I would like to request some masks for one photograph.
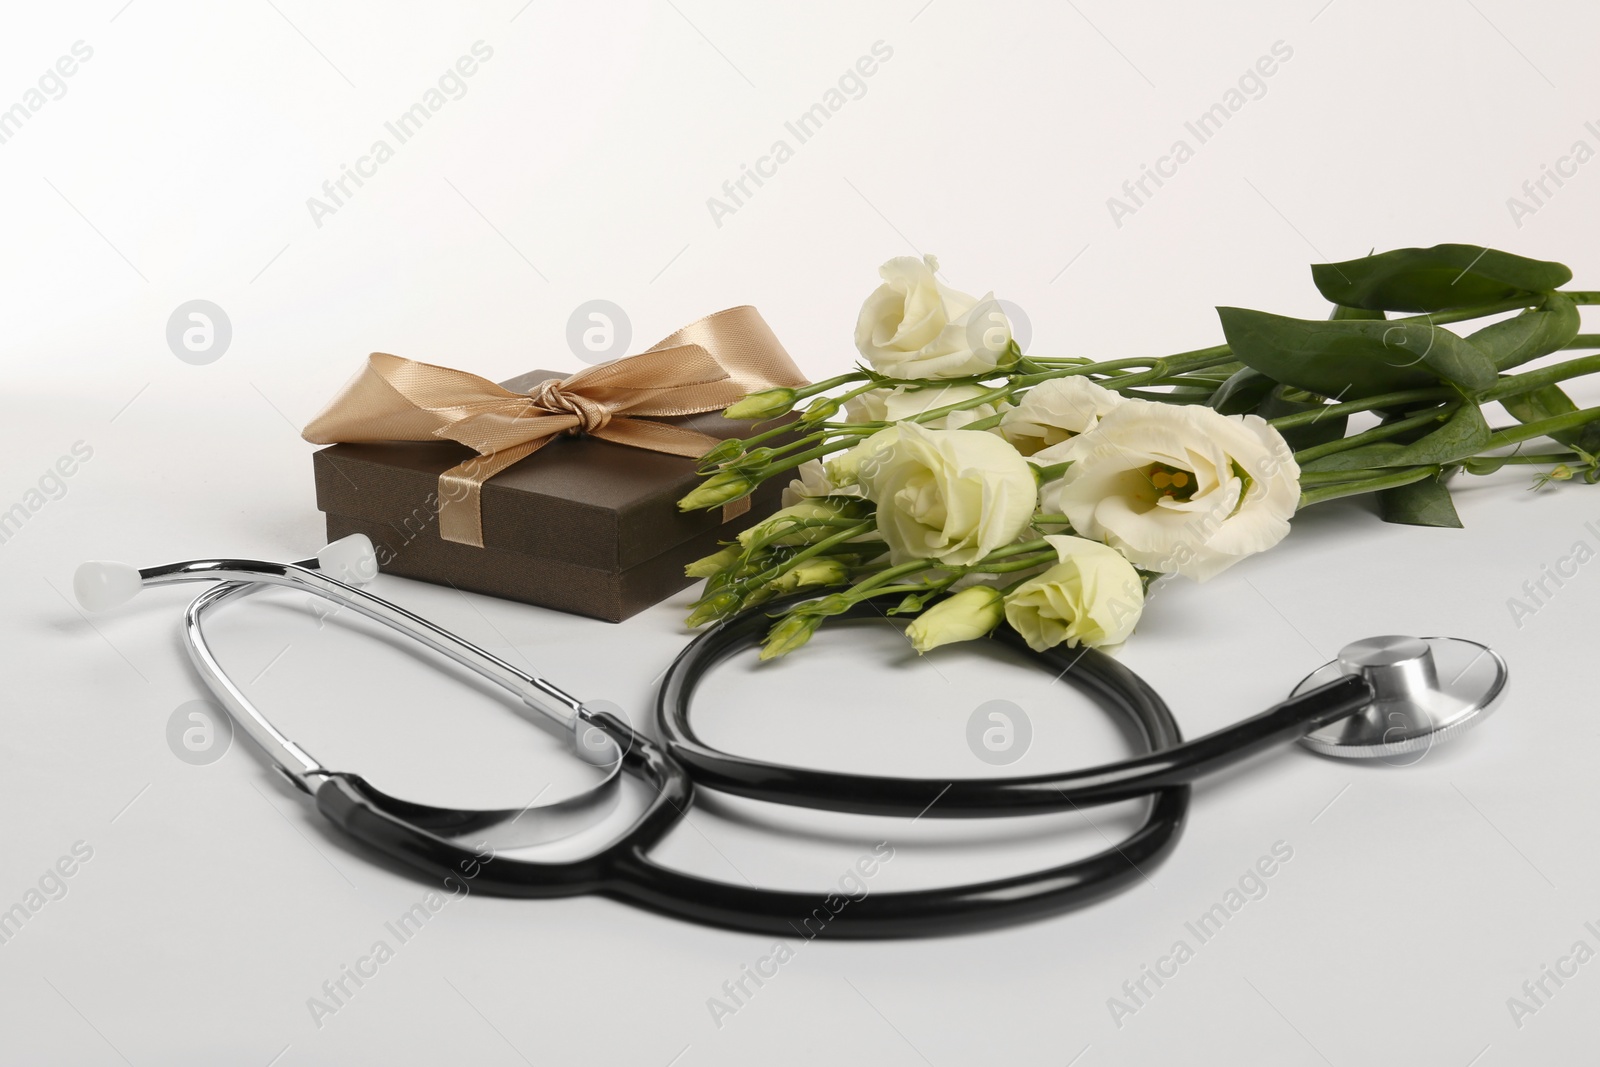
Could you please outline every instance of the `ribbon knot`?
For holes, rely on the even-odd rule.
[[[560,380],[551,379],[542,383],[528,396],[533,406],[546,412],[570,415],[576,419],[578,423],[562,432],[572,436],[588,433],[597,434],[612,421],[612,411],[606,405],[576,392],[567,392]]]
[[[681,329],[643,353],[585,369],[563,379],[546,381],[527,394],[514,393],[476,375],[382,353],[370,354],[367,364],[302,432],[312,443],[454,440],[479,454],[440,475],[438,485],[440,535],[442,539],[482,547],[481,492],[484,482],[562,435],[588,435],[618,444],[688,457],[699,457],[720,439],[658,419],[714,411],[758,390],[805,384],[805,380],[754,307],[743,306],[712,314]]]

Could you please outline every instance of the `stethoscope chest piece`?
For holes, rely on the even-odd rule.
[[[1380,758],[1418,754],[1471,728],[1489,715],[1505,694],[1508,677],[1505,661],[1489,647],[1468,640],[1443,637],[1420,638],[1390,635],[1359,640],[1342,649],[1338,657],[1307,676],[1294,690],[1294,696],[1352,674],[1366,679],[1376,697],[1363,711],[1313,731],[1300,739],[1305,746],[1324,755],[1346,758]]]

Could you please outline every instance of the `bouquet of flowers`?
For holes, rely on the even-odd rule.
[[[769,430],[713,447],[701,460],[705,480],[679,503],[683,510],[719,507],[773,476],[791,477],[781,510],[687,570],[706,584],[687,621],[700,626],[788,593],[816,592],[775,616],[761,658],[783,655],[803,645],[823,622],[869,599],[885,604],[886,614],[912,616],[906,633],[919,653],[1010,625],[1033,647],[1120,645],[1134,631],[1152,583],[1168,575],[1203,581],[1282,540],[1296,510],[1340,497],[1373,493],[1387,522],[1459,527],[1447,482],[1458,473],[1482,475],[1516,463],[1542,467],[1538,482],[1600,479],[1600,408],[1579,409],[1558,383],[1600,369],[1600,353],[1509,374],[1512,369],[1561,350],[1600,349],[1600,335],[1580,334],[1578,305],[1600,303],[1600,292],[1562,290],[1572,276],[1565,266],[1474,246],[1440,245],[1312,266],[1313,282],[1333,307],[1327,320],[1301,320],[1243,308],[1218,308],[1225,344],[1159,357],[1103,360],[1023,354],[994,295],[977,298],[944,285],[934,257],[890,259],[861,311],[854,338],[864,364],[813,386],[756,392],[727,409],[729,418],[776,421]],[[1491,428],[1483,408],[1496,401],[1512,423]],[[1490,318],[1469,334],[1445,327]],[[1542,438],[1554,444],[1530,454],[1522,446]]]

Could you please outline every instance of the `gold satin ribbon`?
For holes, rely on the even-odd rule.
[[[700,432],[648,418],[682,416],[725,408],[750,392],[807,382],[754,307],[742,306],[712,314],[682,328],[643,353],[585,369],[564,379],[545,381],[530,393],[514,393],[471,373],[378,353],[303,431],[304,439],[317,444],[446,439],[466,445],[480,454],[441,474],[438,485],[441,538],[482,548],[481,488],[488,479],[543,447],[559,434],[586,434],[623,445],[688,457],[698,457],[720,440]]]

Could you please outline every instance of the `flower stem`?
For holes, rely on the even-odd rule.
[[[1407,316],[1388,320],[1391,323],[1402,323],[1415,322],[1435,325],[1448,324],[1541,305],[1544,301],[1544,296],[1536,294],[1531,296],[1511,298],[1494,304]],[[1575,299],[1581,295],[1596,295],[1590,294],[1565,293],[1579,303],[1589,302]]]
[[[1383,440],[1400,435],[1408,431],[1446,418],[1458,408],[1460,404],[1446,404],[1406,419],[1378,426],[1357,434],[1300,450],[1293,455],[1297,464],[1305,464],[1322,457]]]
[[[1494,430],[1491,435],[1494,446],[1499,447],[1579,427],[1600,418],[1600,407],[1590,407],[1540,420]]]
[[[998,564],[984,565],[975,564],[967,569],[967,573],[992,574],[1008,573],[1022,570],[1029,570],[1045,564],[1052,564],[1058,561],[1057,555],[1053,549],[1048,551],[1014,558]]]
[[[1429,387],[1377,395],[1353,401],[1324,406],[1269,420],[1269,424],[1280,431],[1314,423],[1325,417],[1337,417],[1385,407],[1396,407],[1419,402],[1447,400],[1461,396],[1456,390],[1445,387]]]
[[[1438,475],[1442,469],[1437,464],[1403,469],[1378,476],[1340,482],[1308,491],[1302,492],[1298,507],[1302,509],[1311,505],[1343,497],[1368,493],[1410,484]]]
[[[1479,398],[1483,403],[1531,391],[1570,378],[1600,370],[1600,353],[1570,360],[1503,378]],[[1590,335],[1599,343],[1600,335]]]
[[[795,394],[798,399],[808,398],[839,386],[862,380],[868,376],[859,371],[852,371],[797,389]]]

